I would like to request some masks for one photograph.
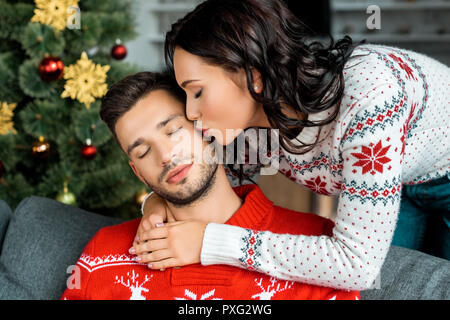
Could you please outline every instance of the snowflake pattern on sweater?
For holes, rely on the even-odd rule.
[[[344,70],[345,88],[338,115],[334,121],[323,127],[319,137],[321,142],[315,149],[303,155],[290,154],[282,148],[277,156],[280,164],[279,171],[293,181],[306,187],[319,194],[338,196],[338,207],[332,236],[295,236],[231,228],[218,224],[209,224],[206,228],[201,257],[202,265],[221,263],[259,271],[276,278],[344,289],[363,290],[371,288],[376,280],[389,248],[400,208],[402,185],[423,183],[450,174],[450,124],[450,68],[424,55],[412,51],[380,45],[366,44],[356,47]],[[317,128],[303,128],[297,140],[307,143],[314,142],[319,132]],[[246,165],[245,169],[253,180],[257,181],[258,166]],[[324,119],[330,112],[324,111],[307,117],[311,121]],[[236,185],[237,179],[228,171],[230,183]],[[259,240],[252,245],[249,241],[255,237]],[[230,239],[240,239],[239,243]]]

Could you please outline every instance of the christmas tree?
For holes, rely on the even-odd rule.
[[[125,218],[137,216],[140,198],[148,192],[129,167],[126,157],[99,116],[101,99],[110,85],[126,76],[138,71],[137,67],[121,61],[127,53],[123,43],[135,37],[134,20],[130,1],[120,0],[56,0],[10,1],[0,0],[0,198],[4,200],[14,209],[25,196],[36,195],[51,198],[102,214]]]

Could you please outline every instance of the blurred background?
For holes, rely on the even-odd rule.
[[[163,53],[164,35],[173,23],[195,7],[202,0],[30,0],[16,1],[0,0],[0,196],[14,208],[26,195],[40,195],[106,215],[130,218],[138,216],[141,199],[148,192],[132,173],[125,158],[98,116],[99,102],[104,92],[95,92],[94,88],[106,88],[126,75],[143,70],[160,71],[164,64]],[[386,0],[374,1],[352,0],[317,0],[313,1],[285,0],[293,12],[317,34],[331,33],[337,39],[349,34],[355,42],[364,39],[368,42],[390,45],[422,52],[450,66],[450,0]],[[332,218],[336,210],[337,198],[318,195],[278,174],[274,176],[262,176],[258,182],[266,195],[278,205],[301,211],[312,212]],[[98,74],[83,73],[82,63],[97,66]],[[70,81],[78,81],[78,90],[70,88]]]

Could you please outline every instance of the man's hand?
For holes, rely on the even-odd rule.
[[[187,265],[191,264],[200,263],[200,257],[204,233],[207,223],[199,221],[189,220],[183,221],[168,222],[161,226],[147,230],[140,234],[139,239],[139,243],[135,243],[132,248],[137,256],[136,261],[148,264],[149,268],[154,269],[162,269]]]

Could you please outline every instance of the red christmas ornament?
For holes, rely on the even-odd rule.
[[[123,45],[119,44],[115,44],[117,45],[114,45],[111,51],[111,54],[113,58],[117,60],[121,60],[125,58],[127,54],[127,48]]]
[[[64,68],[64,64],[63,64],[62,60],[57,57],[55,57],[49,56],[51,57],[47,57],[42,60],[39,66],[39,72],[40,76],[43,80],[48,82],[58,80],[62,77]]]
[[[81,155],[87,160],[91,160],[95,158],[97,154],[97,148],[94,146],[90,144],[87,144],[83,146],[81,150]]]

